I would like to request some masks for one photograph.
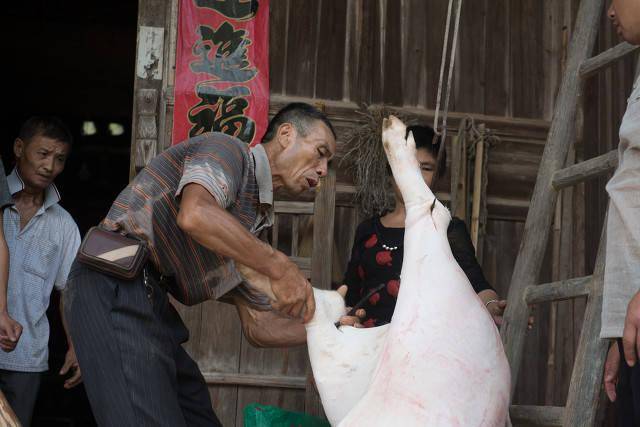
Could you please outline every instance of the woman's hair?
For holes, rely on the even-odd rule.
[[[416,149],[426,149],[433,157],[437,161],[440,148],[442,142],[440,136],[437,137],[437,142],[433,144],[435,133],[433,128],[427,125],[412,125],[407,127],[406,132],[406,137],[408,137],[409,133],[413,133],[414,141],[415,139]],[[443,146],[442,156],[438,165],[437,166],[437,173],[436,178],[441,178],[446,173],[446,150]]]

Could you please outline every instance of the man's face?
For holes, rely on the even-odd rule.
[[[318,120],[309,128],[306,136],[300,135],[293,126],[286,124],[282,126],[290,126],[288,135],[282,136],[288,138],[281,156],[280,163],[281,176],[284,188],[291,194],[299,194],[318,185],[319,179],[328,173],[328,163],[336,152],[336,142],[331,131],[322,121]]]
[[[622,39],[632,44],[640,44],[640,1],[636,0],[612,0],[608,13],[609,18],[612,22],[617,33]]]
[[[46,189],[64,169],[65,163],[70,149],[69,145],[63,142],[40,135],[36,135],[29,141],[24,141],[18,138],[14,144],[14,153],[16,158],[18,171],[26,186],[26,187],[42,191]]]

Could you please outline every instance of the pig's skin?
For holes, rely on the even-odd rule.
[[[422,179],[415,154],[415,144],[411,136],[405,141],[405,127],[397,118],[390,118],[383,129],[383,143],[397,184],[403,196],[407,212],[405,223],[404,261],[401,276],[402,283],[391,325],[366,330],[343,327],[339,332],[332,324],[344,311],[344,304],[336,293],[316,291],[317,314],[307,328],[310,357],[317,385],[330,423],[341,426],[504,426],[507,420],[510,384],[509,368],[498,332],[490,316],[453,257],[447,239],[446,232],[450,217],[448,210],[437,200]]]

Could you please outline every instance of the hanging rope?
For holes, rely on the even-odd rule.
[[[433,143],[437,143],[438,139],[442,142],[439,149],[436,169],[441,161],[446,138],[446,131],[447,119],[451,90],[451,86],[456,54],[461,9],[463,0],[449,0],[443,45],[442,56],[434,120],[434,125],[435,135]],[[442,114],[442,124],[438,123],[442,96],[442,91],[444,84],[444,72],[448,63],[448,67],[446,89]],[[452,14],[454,7],[455,2],[455,19],[450,54],[447,56],[450,34]]]

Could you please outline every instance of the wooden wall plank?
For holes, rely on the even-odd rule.
[[[306,373],[306,367],[307,353],[306,346],[284,349],[264,349],[252,347],[243,337],[240,358],[240,372],[250,374],[298,376],[304,377]],[[288,410],[299,412],[304,412],[305,394],[304,390],[294,390],[281,388],[259,387],[238,387],[237,419],[242,421],[242,412],[247,404],[254,403],[273,405]],[[235,425],[242,426],[241,422]]]
[[[552,118],[554,104],[559,85],[563,59],[565,55],[568,41],[568,31],[563,29],[564,21],[565,4],[561,1],[555,0],[544,0],[542,7],[543,11],[542,39],[543,45],[543,62],[545,65],[543,68],[543,117],[549,120]]]
[[[402,104],[417,106],[426,100],[426,94],[422,92],[426,90],[426,60],[427,38],[427,14],[428,2],[420,0],[408,0],[404,2],[405,7],[401,10],[402,16],[402,39],[404,42],[402,48]]]
[[[293,93],[303,96],[313,96],[316,54],[316,45],[318,41],[318,19],[320,0],[289,0],[290,4],[289,11],[286,52],[287,56],[285,89],[286,93]]]
[[[451,106],[452,110],[463,112],[473,112],[480,113],[484,112],[485,98],[485,64],[487,57],[485,48],[486,32],[487,23],[485,17],[487,10],[487,0],[476,0],[464,3],[461,11],[458,55],[456,65],[455,103]]]
[[[342,280],[346,271],[347,264],[350,258],[353,241],[355,235],[355,231],[358,225],[357,210],[351,207],[336,207],[335,217],[334,240],[336,243],[336,249],[334,254],[334,258],[336,265],[333,266],[332,282],[339,285],[342,284]]]
[[[271,93],[284,93],[285,89],[288,35],[289,33],[288,24],[289,0],[281,0],[270,2],[269,21],[269,65],[270,87]]]
[[[324,99],[343,99],[343,75],[345,64],[345,43],[347,20],[347,2],[343,1],[322,0],[320,8],[320,36],[318,42],[318,55],[316,63],[315,96]]]
[[[384,37],[381,41],[384,47],[384,55],[381,62],[383,66],[381,77],[383,88],[382,100],[388,104],[400,106],[404,104],[403,84],[402,80],[399,76],[403,76],[402,67],[402,33],[407,30],[406,26],[402,23],[401,1],[388,0],[382,3],[386,5],[384,28]]]
[[[237,425],[237,420],[236,411],[238,388],[237,386],[219,385],[214,386],[209,386],[209,391],[213,408],[216,414],[223,426],[230,426]]]
[[[540,0],[522,0],[520,1],[510,2],[510,14],[511,26],[510,31],[511,81],[511,92],[513,108],[513,116],[518,117],[541,117],[543,112],[542,105],[543,82],[542,33],[542,9]]]
[[[372,70],[374,66],[373,57],[375,47],[374,42],[375,9],[377,8],[377,1],[353,0],[350,4],[352,8],[349,25],[352,32],[349,38],[351,57],[355,59],[353,66],[349,68],[350,76],[349,80],[350,84],[349,99],[355,103],[370,102],[371,97],[372,77]]]
[[[236,310],[232,305],[212,301],[201,304],[202,308],[201,329],[200,336],[191,338],[199,340],[199,352],[197,362],[202,372],[238,372],[240,364],[240,350],[242,335],[240,323]],[[237,387],[223,386],[209,386],[213,407],[223,425],[234,425],[236,421],[236,411],[238,391]]]
[[[370,15],[369,28],[364,30],[372,32],[372,60],[371,67],[368,71],[371,75],[369,94],[371,95],[365,102],[372,103],[377,102],[384,103],[384,87],[385,83],[384,78],[385,55],[387,54],[385,43],[386,33],[395,31],[386,26],[386,7],[389,0],[370,0],[365,3],[370,9]]]
[[[509,33],[510,23],[508,11],[509,0],[491,0],[487,2],[485,18],[485,50],[487,58],[485,62],[485,97],[484,114],[510,115],[508,98],[509,98],[510,67],[509,44]]]

